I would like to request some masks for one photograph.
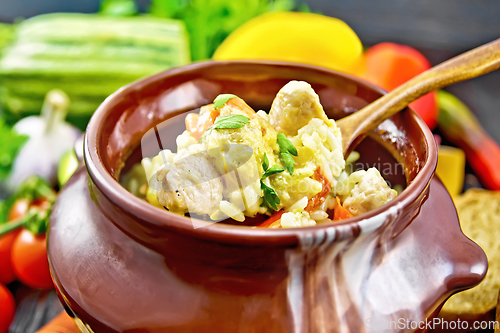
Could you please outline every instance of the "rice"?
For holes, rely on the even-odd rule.
[[[303,212],[288,212],[283,214],[281,218],[280,225],[281,223],[282,228],[288,228],[303,227],[312,226],[316,225],[316,222],[310,218],[309,214],[305,211],[301,211]]]
[[[219,206],[221,212],[222,212],[233,219],[237,221],[242,222],[245,220],[245,217],[242,210],[237,207],[231,203],[225,200],[222,200]]]
[[[315,220],[316,221],[324,220],[324,219],[328,218],[328,214],[324,211],[320,210],[316,210],[310,214],[311,219]]]

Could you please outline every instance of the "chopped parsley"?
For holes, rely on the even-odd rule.
[[[296,163],[292,156],[298,156],[297,150],[286,136],[282,133],[278,133],[277,138],[277,142],[280,149],[280,157],[283,164],[291,176],[293,175],[294,169],[294,164]]]
[[[277,205],[280,204],[280,200],[277,194],[274,189],[266,185],[263,180],[271,175],[283,172],[285,170],[281,166],[277,165],[273,165],[270,169],[269,166],[269,161],[267,155],[264,153],[263,161],[262,166],[264,170],[264,173],[260,181],[261,185],[261,189],[264,195],[264,204],[268,207],[274,210],[277,210]]]
[[[243,127],[244,125],[249,123],[251,119],[247,117],[242,115],[230,115],[228,116],[220,116],[216,118],[214,124],[211,128],[212,129],[234,129]]]
[[[263,165],[263,170],[266,171],[269,167],[269,161],[266,153],[264,153],[262,167]]]
[[[262,177],[263,180],[271,175],[283,172],[284,170],[281,166],[277,165],[275,165],[270,168],[266,170]]]
[[[250,122],[250,118],[242,115],[231,115],[227,116],[220,116],[216,118],[214,124],[203,134],[202,139],[214,129],[236,129],[242,127]]]
[[[276,211],[277,210],[277,205],[280,204],[280,200],[277,194],[274,189],[268,186],[261,180],[261,190],[263,191],[264,197],[264,204]]]

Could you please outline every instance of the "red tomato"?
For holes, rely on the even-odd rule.
[[[1,237],[0,238],[0,283],[4,284],[8,284],[16,279],[16,277],[12,266],[11,259],[11,252],[12,246],[17,235],[18,235],[19,231],[15,230]]]
[[[365,52],[366,67],[362,77],[371,82],[378,85],[386,90],[390,91],[417,75],[432,67],[430,62],[417,50],[409,46],[386,42],[374,45]],[[432,92],[411,103],[409,106],[417,112],[432,130],[437,124],[438,108],[436,98],[436,93]]]
[[[11,249],[15,239],[19,231],[15,230],[5,235],[0,237],[0,283],[8,284],[16,279],[12,266],[11,259]],[[10,221],[22,216],[25,214],[28,208],[28,201],[24,199],[19,199],[14,203],[12,207],[9,211],[7,219]]]
[[[14,203],[9,211],[7,219],[9,221],[13,220],[22,216],[26,213],[29,207],[29,202],[25,199],[19,199],[14,202]]]
[[[14,271],[19,280],[30,287],[38,289],[45,289],[52,288],[53,286],[49,270],[46,247],[46,238],[45,234],[35,236],[29,231],[23,228],[17,236],[14,242],[12,249],[11,258]]]
[[[0,333],[4,333],[8,332],[8,329],[14,317],[15,311],[15,301],[13,296],[9,290],[2,284],[0,284]]]

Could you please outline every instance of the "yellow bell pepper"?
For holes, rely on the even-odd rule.
[[[464,185],[465,167],[465,160],[466,162],[465,153],[461,149],[448,146],[440,146],[438,152],[438,161],[436,173],[443,183],[450,194],[454,197],[461,193]]]
[[[339,19],[312,13],[286,12],[274,12],[261,15],[249,21],[231,33],[218,48],[212,58],[216,60],[247,60],[252,59],[296,62],[320,66],[345,72],[353,73],[359,66],[363,50],[362,43],[356,34],[346,23]]]

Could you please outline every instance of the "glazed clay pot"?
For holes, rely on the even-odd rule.
[[[440,306],[452,293],[476,285],[484,276],[487,266],[485,254],[478,246],[462,234],[452,200],[440,181],[434,177],[437,155],[434,139],[422,120],[412,110],[405,110],[384,123],[358,148],[368,164],[395,158],[403,166],[406,189],[390,203],[366,214],[335,224],[293,229],[261,229],[216,223],[195,229],[191,219],[155,207],[127,192],[117,181],[126,162],[136,155],[144,134],[153,127],[161,132],[163,147],[174,144],[174,139],[184,129],[175,116],[209,103],[220,93],[232,93],[241,97],[256,109],[268,109],[277,91],[290,80],[306,80],[317,90],[328,116],[338,118],[355,111],[382,95],[381,90],[353,77],[320,68],[279,63],[247,62],[205,62],[171,70],[131,84],[108,98],[95,113],[86,132],[84,153],[86,168],[79,169],[62,191],[51,216],[48,251],[53,279],[62,303],[83,332],[274,332],[380,332],[391,325],[391,332],[414,332],[417,323],[436,314]]]

